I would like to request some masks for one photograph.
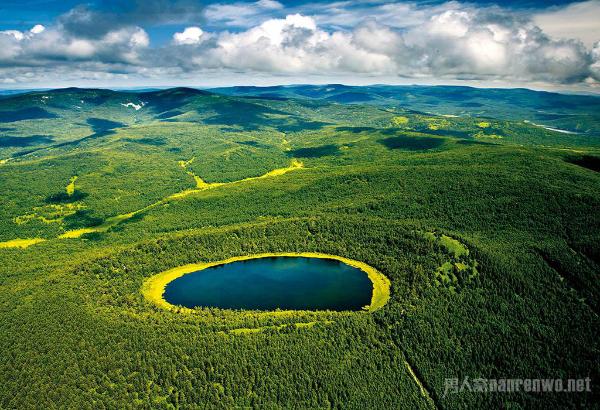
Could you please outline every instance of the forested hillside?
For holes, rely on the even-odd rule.
[[[0,350],[0,408],[250,408],[592,408],[598,404],[600,303],[600,98],[519,91],[430,87],[388,87],[296,86],[291,87],[201,90],[182,88],[139,92],[81,89],[41,91],[0,97]],[[142,287],[152,275],[187,264],[224,260],[235,256],[279,252],[321,252],[365,262],[391,280],[391,299],[378,311],[251,311],[199,307],[192,312],[162,309],[143,296]],[[445,393],[446,378],[592,378],[592,393]]]

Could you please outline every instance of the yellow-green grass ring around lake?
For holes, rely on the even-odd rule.
[[[339,256],[321,253],[309,252],[301,252],[299,253],[265,253],[242,256],[238,256],[223,260],[214,262],[205,262],[185,265],[168,270],[155,275],[149,278],[143,283],[141,291],[145,298],[160,307],[169,310],[184,313],[194,313],[193,309],[183,307],[174,305],[166,301],[163,296],[167,285],[174,280],[184,275],[201,270],[238,261],[243,261],[247,260],[271,257],[298,257],[328,259],[336,260],[348,265],[359,269],[366,273],[373,286],[373,290],[370,305],[365,308],[369,312],[373,312],[381,308],[388,302],[390,295],[390,281],[386,276],[374,268],[362,262]],[[294,311],[277,311],[278,314],[285,313],[289,313]]]

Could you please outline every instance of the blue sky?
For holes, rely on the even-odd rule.
[[[36,24],[50,25],[59,16],[80,5],[87,4],[98,10],[111,10],[117,3],[121,8],[125,1],[98,1],[64,0],[60,1],[52,0],[31,0],[25,2],[21,0],[3,0],[0,6],[0,30],[26,30]],[[514,9],[546,9],[550,7],[577,3],[570,0],[549,0],[545,1],[535,0],[512,0],[500,2],[489,0],[483,1],[470,1],[471,4],[486,5],[497,4]],[[324,4],[333,3],[330,1],[316,0],[314,1],[280,1],[288,10],[320,3]],[[229,3],[221,1],[198,1],[197,3],[205,6],[210,4]],[[418,1],[414,3],[426,5],[445,3],[442,1]],[[157,38],[162,39],[169,37],[163,34],[164,30],[159,25],[154,27],[159,27]],[[276,13],[279,17],[283,13]]]
[[[0,88],[72,86],[122,86],[266,84],[342,82],[354,84],[390,83],[451,84],[598,91],[600,79],[600,0],[577,2],[560,0],[540,1],[388,1],[384,0],[352,1],[288,1],[266,0],[243,1],[149,0],[60,1],[42,0],[27,1],[3,0],[0,6]]]

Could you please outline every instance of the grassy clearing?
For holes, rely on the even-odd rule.
[[[247,178],[237,181],[232,182],[231,184],[263,179],[273,177],[281,176],[289,172],[303,168],[304,164],[300,161],[294,159],[291,162],[290,166],[273,170],[268,172],[267,173],[257,177],[251,177]]]
[[[84,209],[85,205],[74,203],[69,203],[65,204],[52,204],[41,207],[34,207],[33,212],[14,218],[14,222],[18,225],[22,225],[35,220],[38,220],[46,224],[61,223],[65,220],[63,219],[74,214],[79,210]]]
[[[191,171],[187,170],[187,167],[195,161],[195,157],[193,157],[189,160],[185,161],[181,160],[178,162],[180,167],[185,170],[187,174],[193,178],[196,184],[196,190],[204,190],[213,187],[223,185],[222,183],[211,184],[204,181],[203,179],[196,175]],[[186,190],[185,192],[194,191],[192,190]],[[177,195],[179,194],[174,194]],[[187,195],[182,195],[185,196]]]
[[[261,333],[265,331],[279,331],[290,328],[301,329],[309,329],[313,328],[316,324],[325,325],[329,325],[335,322],[331,320],[320,320],[322,321],[301,322],[289,324],[274,325],[257,327],[258,328],[239,328],[226,331],[221,331],[217,334],[224,335],[249,335],[254,334]]]
[[[92,233],[103,232],[104,230],[99,227],[94,227],[96,228],[84,228],[73,230],[66,231],[66,232],[58,236],[58,239],[72,239],[79,238],[84,235]]]
[[[75,183],[78,178],[78,176],[72,176],[69,183],[66,187],[66,192],[68,196],[72,196],[74,194],[75,190]]]
[[[407,117],[403,116],[399,116],[392,118],[392,121],[393,125],[400,127],[405,125],[409,123],[409,119]]]
[[[3,242],[0,242],[0,248],[19,248],[24,249],[36,244],[40,243],[45,241],[45,239],[39,238],[34,238],[30,239],[16,239]]]
[[[435,271],[435,282],[438,286],[446,288],[453,294],[457,293],[470,284],[472,280],[478,276],[478,262],[471,257],[469,250],[463,243],[456,239],[446,235],[432,232],[426,232],[424,236],[436,243],[448,252],[450,259],[443,262]]]
[[[442,234],[439,238],[440,244],[444,247],[456,257],[467,256],[469,255],[469,251],[467,247],[458,240]]]

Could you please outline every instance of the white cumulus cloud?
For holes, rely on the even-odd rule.
[[[45,26],[41,25],[42,24],[38,24],[36,25],[30,29],[30,32],[34,34],[38,34],[44,31],[45,30]]]
[[[587,47],[591,47],[598,41],[600,41],[600,0],[590,0],[571,4],[565,7],[555,7],[549,10],[535,14],[533,18],[534,23],[541,28],[544,32],[553,37],[565,39],[571,39],[575,38],[581,40]]]
[[[194,27],[188,27],[182,32],[178,32],[173,35],[173,39],[175,44],[184,45],[197,44],[201,42],[204,33],[202,29],[198,27],[192,26]]]
[[[115,22],[113,13],[99,13],[87,8],[76,8],[46,27],[39,24],[26,31],[0,30],[0,80],[11,78],[18,82],[52,77],[111,78],[122,77],[153,78],[204,78],[206,73],[236,73],[250,78],[284,76],[307,79],[311,76],[374,78],[429,79],[436,82],[464,80],[471,81],[500,81],[521,86],[529,83],[558,85],[562,84],[600,87],[600,60],[599,25],[593,17],[600,0],[593,0],[562,7],[549,8],[543,13],[513,10],[497,6],[482,6],[454,1],[438,4],[339,1],[286,8],[276,0],[211,4],[203,10],[203,28],[193,25],[174,33],[169,44],[153,45],[145,29],[134,23],[141,12],[129,13],[127,21]],[[162,15],[162,2],[152,1],[156,21],[172,21],[172,17]],[[187,15],[183,2],[178,13]],[[194,9],[194,21],[199,21],[198,10]],[[563,20],[573,26],[572,30],[563,24]]]
[[[439,78],[475,80],[500,79],[510,81],[540,81],[552,83],[579,83],[592,76],[590,52],[579,41],[554,39],[546,35],[531,21],[521,15],[515,15],[498,8],[482,9],[454,4],[454,8],[442,8],[418,26],[400,29],[383,24],[376,19],[367,20],[351,30],[329,30],[319,27],[315,18],[299,14],[292,14],[280,19],[270,19],[245,31],[212,33],[213,40],[192,51],[187,50],[180,60],[188,60],[181,65],[188,71],[219,68],[252,72],[334,75],[341,73],[352,73],[368,75],[386,75],[419,78]]]

